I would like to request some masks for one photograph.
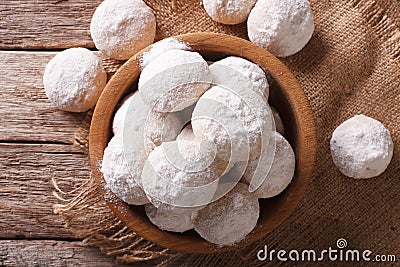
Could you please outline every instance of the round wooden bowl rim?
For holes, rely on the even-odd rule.
[[[160,230],[148,221],[136,216],[127,204],[116,198],[111,201],[106,199],[107,204],[114,213],[120,219],[131,229],[142,237],[163,247],[182,252],[207,254],[227,251],[239,248],[256,241],[265,236],[285,220],[296,207],[304,194],[312,177],[316,155],[316,130],[312,112],[307,97],[296,79],[283,63],[267,51],[248,41],[243,39],[223,34],[209,33],[196,33],[176,36],[174,37],[188,44],[195,51],[209,51],[225,53],[245,58],[262,66],[272,77],[282,90],[290,105],[293,110],[293,115],[297,123],[296,165],[297,165],[295,178],[288,189],[289,192],[279,207],[269,207],[275,212],[273,217],[267,225],[258,225],[253,232],[235,246],[219,247],[198,237],[172,233]],[[99,186],[100,191],[103,195],[107,193],[104,187],[105,182],[99,170],[99,163],[102,159],[104,150],[109,140],[111,117],[117,104],[130,85],[136,80],[140,73],[140,59],[143,53],[151,48],[150,46],[129,59],[115,74],[109,82],[103,92],[94,111],[90,129],[89,144],[89,152],[92,169],[92,174]]]

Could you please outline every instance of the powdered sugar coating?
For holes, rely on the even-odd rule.
[[[104,0],[97,8],[93,15],[90,27],[91,36],[97,48],[107,56],[116,59],[123,60],[128,59],[142,49],[154,42],[156,30],[156,19],[150,8],[141,0]]]
[[[101,171],[106,182],[111,191],[126,203],[134,205],[142,205],[148,203],[150,203],[141,187],[141,175],[144,164],[147,157],[144,151],[143,145],[142,134],[139,132],[133,132],[128,135],[118,134],[112,138],[105,149],[101,169]]]
[[[140,60],[141,65],[142,69],[146,67],[149,63],[159,56],[163,54],[165,52],[171,50],[181,50],[190,51],[191,49],[189,45],[175,38],[170,37],[162,40],[152,45],[151,49],[148,51],[143,53],[143,54]]]
[[[242,178],[243,175],[247,165],[247,162],[236,162],[235,164],[228,166],[227,171],[220,177],[218,187],[214,197],[215,200],[220,198],[224,196],[232,190],[239,182],[244,183],[241,178]]]
[[[182,110],[194,104],[203,93],[210,88],[212,77],[207,63],[199,53],[180,50],[170,50],[163,53],[148,64],[143,70],[140,76],[139,83],[139,90],[141,93],[144,101],[154,109],[160,112],[169,112]]]
[[[259,0],[251,11],[247,22],[249,39],[254,43],[264,48],[276,56],[282,57],[286,57],[294,54],[301,50],[308,42],[311,38],[314,30],[314,24],[312,11],[308,0]]]
[[[211,18],[216,21],[220,23],[231,25],[238,24],[245,21],[248,17],[250,12],[257,0],[203,0],[203,5],[206,11]]]
[[[222,65],[233,69],[242,75],[250,80],[254,86],[254,89],[261,94],[267,99],[269,95],[269,86],[265,72],[256,64],[240,57],[231,56],[216,62],[209,67],[213,75],[213,83],[217,85],[222,85],[229,86],[229,83],[227,83],[227,80],[232,80],[226,75],[224,75],[223,70],[219,71],[215,68],[219,65]]]
[[[272,139],[273,137],[276,146],[275,155],[270,169],[264,181],[261,185],[257,190],[253,192],[256,197],[261,198],[268,198],[273,197],[281,193],[289,185],[293,178],[295,170],[295,164],[296,164],[294,151],[291,146],[288,142],[282,135],[277,132],[273,132]],[[244,180],[248,183],[251,181],[259,164],[265,164],[257,159],[249,162],[243,176]]]
[[[196,138],[193,132],[193,130],[191,124],[190,124],[186,126],[177,137],[177,141],[183,140],[186,141],[196,141]]]
[[[201,97],[196,106],[192,116],[192,125],[195,136],[200,140],[207,140],[215,145],[217,149],[217,156],[225,161],[233,163],[240,161],[245,161],[256,158],[266,146],[270,136],[273,126],[272,117],[268,105],[260,95],[250,89],[244,90],[250,87],[240,87],[232,91],[218,86],[214,86]],[[239,90],[241,94],[236,94]]]
[[[139,92],[136,91],[125,99],[120,107],[115,114],[113,122],[113,130],[114,134],[121,132],[125,129],[125,131],[136,131],[143,132],[146,121],[148,116],[150,112],[150,107],[144,103],[141,96]]]
[[[253,194],[249,193],[247,186],[245,184],[239,183],[234,189],[225,196],[193,214],[192,221],[195,229],[202,237],[208,241],[221,246],[229,246],[233,245],[241,240],[255,228],[259,215],[259,205],[258,200]]]
[[[160,145],[161,143],[175,140],[179,133],[182,127],[181,117],[183,116],[182,112],[166,113],[161,113],[151,110],[150,106],[145,104],[141,96],[140,92],[134,92],[132,95],[128,96],[116,113],[113,122],[113,130],[115,134],[123,132],[128,133],[135,131],[143,132],[144,144],[146,153],[149,154],[155,147]]]
[[[143,131],[143,135],[146,154],[150,154],[152,150],[153,151],[155,147],[160,146],[164,142],[174,141],[180,132],[183,126],[179,116],[179,113],[175,112],[169,113],[163,113],[152,111],[148,114]]]
[[[338,126],[333,133],[330,143],[331,153],[333,161],[340,171],[345,175],[349,177],[362,179],[375,177],[381,174],[385,171],[391,160],[393,155],[393,144],[390,133],[381,122],[369,117],[362,115],[356,115]]]
[[[144,189],[150,200],[155,206],[159,206],[159,202],[172,206],[183,207],[196,207],[208,204],[211,200],[217,188],[218,180],[227,165],[218,159],[214,159],[213,155],[201,148],[197,142],[182,141],[164,142],[153,150],[150,154],[143,170],[142,177],[142,181]]]
[[[83,112],[95,106],[98,99],[107,82],[107,75],[103,68],[101,61],[94,53],[87,49],[83,48],[71,48],[59,53],[53,58],[49,62],[46,67],[43,78],[44,87],[48,98],[58,108],[66,111],[75,112]]]
[[[276,129],[276,131],[282,135],[284,135],[285,130],[283,122],[280,115],[276,109],[271,106],[270,106],[274,120]]]
[[[181,210],[177,209],[169,210],[171,209],[164,209],[161,207],[157,208],[151,204],[147,204],[145,207],[146,214],[150,221],[162,230],[182,233],[191,229],[193,229],[193,225],[191,220],[191,216],[192,212],[185,212]]]
[[[181,132],[177,137],[176,140],[179,141],[188,141],[198,143],[195,145],[203,145],[203,148],[213,150],[214,148],[209,144],[206,143],[208,142],[203,142],[202,144],[202,140],[197,139],[193,131],[191,124],[188,124]],[[224,176],[227,172],[231,172],[232,169],[235,164],[235,162],[229,162],[223,174]],[[221,179],[223,177],[222,175]]]

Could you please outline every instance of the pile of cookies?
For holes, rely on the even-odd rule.
[[[138,91],[127,97],[115,115],[113,126],[114,135],[105,151],[101,169],[109,189],[125,202],[134,205],[144,205],[149,219],[162,230],[183,232],[194,228],[204,239],[219,245],[232,245],[246,236],[256,225],[259,213],[258,198],[274,197],[288,186],[294,174],[295,158],[292,148],[283,136],[284,128],[278,113],[268,105],[269,86],[265,72],[257,65],[242,58],[228,57],[210,65],[201,55],[191,50],[189,45],[173,38],[168,38],[154,45],[141,59],[142,72],[139,80]],[[247,21],[249,39],[279,57],[291,56],[301,50],[311,38],[314,30],[313,15],[308,0],[203,0],[203,6],[213,20],[226,24],[235,24]],[[71,112],[83,112],[94,107],[107,82],[107,76],[100,57],[90,50],[83,48],[72,48],[59,53],[47,64],[43,79],[44,87],[49,100],[60,109]],[[156,19],[151,9],[141,0],[104,0],[93,14],[90,29],[91,35],[97,49],[105,56],[125,61],[153,42],[156,34]],[[393,142],[389,132],[382,123],[366,116],[358,115],[341,124],[333,133],[330,144],[333,162],[344,175],[355,178],[370,178],[378,176],[386,170],[393,156]]]
[[[256,0],[246,1],[218,0],[203,0],[203,6],[210,16],[217,21],[228,24],[236,24],[248,19],[248,32],[250,40],[277,56],[289,56],[301,50],[311,38],[314,28],[312,12],[308,0],[260,0],[255,4]],[[104,56],[119,60],[126,60],[154,42],[157,22],[154,13],[143,0],[104,0],[97,8],[93,14],[90,26],[90,33],[96,47]],[[108,80],[100,58],[88,49],[82,48],[72,48],[64,51],[52,59],[47,66],[44,76],[44,86],[49,100],[57,107],[63,110],[73,112],[83,112],[94,107]],[[186,50],[181,45],[174,43],[176,48]],[[146,65],[149,59],[144,58],[143,61]]]
[[[211,18],[219,23],[231,25],[238,24],[247,21],[248,37],[254,43],[264,48],[276,56],[281,57],[285,57],[290,56],[300,51],[310,40],[314,31],[314,20],[312,11],[308,0],[203,0],[202,2],[206,11]]]
[[[138,90],[126,97],[116,112],[113,122],[114,135],[105,150],[101,168],[108,189],[125,202],[132,205],[145,205],[146,214],[153,224],[165,231],[184,232],[193,229],[208,241],[223,246],[233,245],[250,233],[256,226],[260,211],[258,199],[276,196],[290,184],[295,171],[295,155],[290,145],[283,136],[283,125],[278,113],[272,111],[268,103],[269,86],[266,74],[259,66],[245,59],[232,56],[210,64],[199,53],[191,51],[190,46],[172,38],[159,43],[142,56],[142,71],[138,84]]]

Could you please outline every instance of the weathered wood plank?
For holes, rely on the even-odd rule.
[[[56,241],[50,240],[0,240],[0,266],[111,266],[123,266],[114,263],[112,258],[104,254],[96,248],[87,247],[81,242]]]
[[[43,145],[27,144],[8,144],[0,143],[0,238],[40,238],[51,239],[74,238],[74,235],[68,230],[63,227],[63,222],[59,216],[52,213],[52,206],[57,202],[52,194],[53,188],[51,180],[53,178],[60,182],[59,185],[62,190],[67,190],[79,186],[83,181],[89,177],[90,169],[88,158],[72,145],[67,145],[47,144]],[[58,178],[62,178],[62,182]]]
[[[0,141],[40,141],[70,143],[73,135],[76,130],[80,125],[84,115],[83,113],[78,114],[61,111],[51,105],[47,98],[43,87],[42,78],[46,64],[55,54],[51,52],[12,52],[0,51]]]
[[[91,39],[89,27],[92,14],[102,0],[8,0],[6,1],[0,1],[0,49],[47,49],[51,48],[84,47],[95,47]]]

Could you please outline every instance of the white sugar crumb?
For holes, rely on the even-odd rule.
[[[83,48],[71,48],[59,53],[53,58],[49,62],[46,67],[43,78],[44,87],[48,98],[56,107],[63,110],[73,112],[83,112],[95,106],[96,103],[107,82],[107,75],[103,67],[100,59],[94,53],[87,49]]]
[[[112,138],[105,150],[102,162],[101,171],[109,189],[117,196],[125,202],[134,205],[142,205],[149,202],[144,192],[141,187],[141,182],[140,177],[146,158],[143,146],[142,134],[138,132],[133,132],[128,135],[119,134]]]
[[[107,56],[115,59],[124,60],[128,59],[142,49],[154,42],[156,30],[156,19],[151,9],[141,0],[105,0],[98,6],[93,15],[90,26],[90,33],[95,45],[101,52]]]
[[[259,205],[258,200],[254,195],[249,193],[246,184],[239,183],[232,191],[220,199],[210,204],[192,215],[192,221],[195,229],[202,237],[208,241],[221,246],[231,246],[240,241],[255,228],[259,215]]]
[[[139,90],[142,95],[144,102],[151,106],[152,109],[161,112],[170,112],[182,110],[194,104],[205,91],[209,89],[212,81],[212,77],[207,62],[203,59],[199,53],[180,50],[169,50],[154,59],[143,69],[139,79]]]
[[[213,75],[213,83],[217,85],[223,85],[229,87],[230,83],[234,79],[228,75],[224,70],[223,66],[231,68],[237,72],[232,72],[232,74],[237,75],[242,75],[250,80],[254,87],[254,90],[258,92],[262,95],[267,99],[269,95],[269,86],[266,75],[262,68],[256,64],[240,57],[231,56],[216,62],[209,67]]]
[[[191,51],[191,49],[189,45],[175,38],[166,38],[152,45],[151,49],[148,51],[143,53],[142,57],[140,58],[140,62],[142,69],[146,67],[149,63],[159,56],[165,52],[169,50],[182,50]]]
[[[223,24],[231,25],[238,24],[245,21],[249,15],[250,12],[257,0],[203,0],[203,5],[205,9],[208,14],[213,20]]]
[[[270,198],[275,196],[279,194],[288,187],[292,180],[295,172],[295,156],[294,152],[292,148],[288,142],[282,135],[277,132],[273,132],[272,137],[275,143],[276,148],[274,158],[270,169],[268,173],[260,187],[255,191],[253,193],[256,197],[261,198]],[[244,180],[248,183],[250,183],[254,176],[257,168],[259,168],[259,164],[264,164],[263,162],[259,162],[259,159],[257,159],[249,162],[243,176]]]
[[[393,144],[390,133],[381,122],[369,117],[362,115],[357,115],[342,123],[333,133],[330,143],[332,158],[335,164],[342,173],[349,177],[362,179],[375,177],[383,173],[389,165],[393,155]]]
[[[104,199],[109,202],[112,203],[116,203],[116,202],[119,198],[113,193],[108,185],[109,184],[104,184],[103,188],[105,192]]]
[[[282,57],[286,57],[294,54],[301,50],[308,42],[311,38],[314,30],[314,20],[310,4],[307,0],[259,0],[251,12],[247,21],[249,39],[254,43],[264,48],[276,56]]]
[[[181,233],[189,230],[194,228],[191,219],[192,212],[188,211],[185,211],[177,209],[172,210],[168,209],[164,209],[161,207],[157,208],[151,204],[147,204],[145,207],[146,214],[150,221],[162,230]]]

